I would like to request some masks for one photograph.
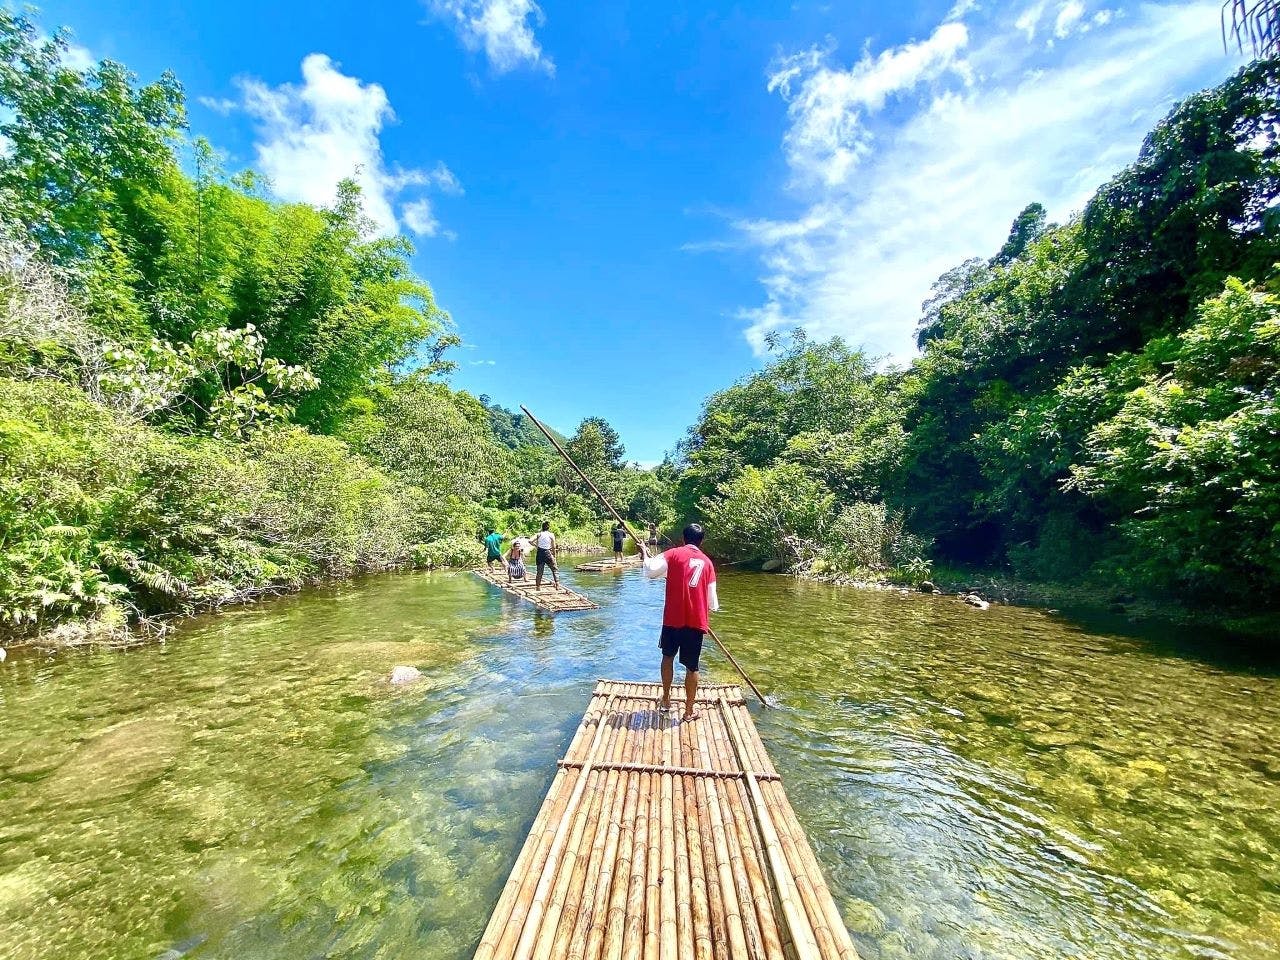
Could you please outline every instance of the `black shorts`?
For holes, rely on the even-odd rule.
[[[619,539],[620,540],[614,540],[613,544],[613,548],[614,552],[622,552],[623,548],[624,541]]]
[[[698,628],[672,627],[663,625],[660,635],[660,645],[664,657],[672,657],[679,653],[679,662],[688,670],[696,672],[699,670],[699,662],[704,634]]]
[[[550,566],[553,571],[558,571],[554,554],[550,550],[542,548],[537,548],[536,555],[536,565],[539,576],[546,566]]]

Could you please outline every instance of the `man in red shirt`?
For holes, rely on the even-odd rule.
[[[682,530],[684,544],[651,558],[642,545],[645,574],[651,578],[666,577],[665,605],[659,644],[663,654],[661,669],[663,692],[662,709],[669,709],[676,655],[686,669],[685,684],[686,705],[682,720],[691,721],[697,718],[694,707],[699,677],[699,661],[703,638],[708,629],[708,612],[719,610],[715,569],[710,559],[699,549],[705,535],[701,524],[691,523]]]

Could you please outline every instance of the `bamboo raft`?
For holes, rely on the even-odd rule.
[[[639,554],[624,557],[620,562],[611,557],[606,559],[589,562],[577,565],[575,569],[581,572],[605,572],[618,571],[629,568],[641,566],[642,558]]]
[[[476,960],[741,960],[856,960],[857,953],[806,837],[788,801],[736,685],[702,686],[696,703],[701,717],[692,723],[675,722],[678,713],[659,711],[660,684],[601,681],[562,761],[474,955]]]
[[[563,586],[556,587],[549,574],[544,577],[542,590],[535,589],[535,578],[532,572],[527,573],[525,579],[508,583],[505,569],[481,567],[473,570],[475,575],[510,594],[529,601],[546,611],[557,612],[597,609],[598,605],[585,596]]]

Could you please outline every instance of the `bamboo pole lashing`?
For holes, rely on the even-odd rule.
[[[634,772],[665,773],[682,776],[707,776],[725,779],[742,779],[749,772],[760,780],[781,780],[778,774],[766,774],[755,771],[716,769],[708,769],[689,767],[671,767],[661,764],[642,764],[623,762],[615,763],[608,761],[602,761],[593,765],[593,769],[626,769]],[[557,766],[574,768],[583,766],[583,761],[563,759],[557,762]]]

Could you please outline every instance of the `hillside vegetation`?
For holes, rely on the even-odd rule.
[[[448,350],[460,341],[427,284],[411,272],[409,240],[375,234],[354,182],[344,183],[332,208],[278,202],[252,171],[225,173],[209,144],[187,136],[183,89],[171,74],[144,86],[122,65],[107,61],[80,72],[63,64],[64,39],[45,39],[24,17],[0,10],[0,133],[10,146],[0,165],[0,635],[12,639],[110,637],[155,618],[242,600],[314,579],[396,567],[472,564],[483,555],[477,539],[486,527],[526,533],[544,519],[594,538],[602,524],[600,511],[525,418],[448,387]],[[596,418],[583,422],[567,443],[639,521],[665,521],[665,481],[623,463],[623,447],[610,425]]]
[[[940,277],[923,309],[917,337],[923,354],[906,370],[879,371],[874,360],[838,341],[776,340],[765,368],[711,398],[678,452],[680,512],[706,514],[717,530],[717,545],[737,559],[778,562],[799,570],[924,578],[932,560],[1006,570],[1029,579],[1084,582],[1197,604],[1271,606],[1280,586],[1280,285],[1276,265],[1280,258],[1280,59],[1253,63],[1221,85],[1183,101],[1149,134],[1136,160],[1100,188],[1080,214],[1063,224],[1047,224],[1044,208],[1033,202],[1013,223],[1006,244],[989,259],[971,259]]]

